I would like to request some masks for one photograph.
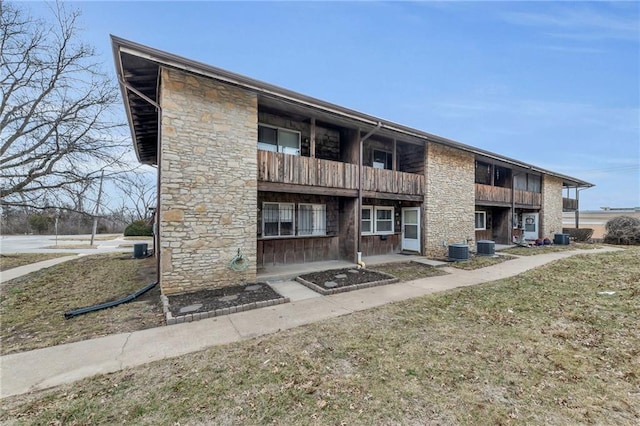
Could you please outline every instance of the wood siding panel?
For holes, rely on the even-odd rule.
[[[266,239],[258,240],[257,245],[258,250],[257,255],[258,266],[263,267],[267,265],[290,264],[334,260],[339,259],[339,237],[322,237],[318,238],[288,238]]]

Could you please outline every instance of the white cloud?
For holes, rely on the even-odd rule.
[[[500,15],[504,21],[515,25],[546,28],[544,33],[552,37],[582,40],[617,39],[639,42],[640,24],[638,17],[638,6],[630,2],[630,7],[617,13],[610,11],[605,12],[600,4],[578,7],[574,5],[570,7],[562,6],[555,7],[553,13],[533,12],[507,12]]]

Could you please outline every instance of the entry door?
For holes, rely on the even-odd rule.
[[[534,240],[539,238],[539,213],[523,213],[522,218],[523,223],[524,227],[524,238],[527,240]]]
[[[409,208],[402,208],[402,250],[405,250],[417,252],[421,252],[420,247],[420,207],[411,207]]]

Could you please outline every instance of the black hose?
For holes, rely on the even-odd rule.
[[[117,306],[131,301],[150,290],[157,285],[157,282],[154,282],[129,295],[117,300],[113,301],[86,307],[75,309],[64,313],[65,319],[69,319],[84,314],[108,308]]]

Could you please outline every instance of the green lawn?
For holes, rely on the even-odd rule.
[[[47,391],[5,399],[0,421],[30,424],[280,424],[602,424],[637,425],[640,419],[640,320],[640,248],[604,254],[586,254],[558,261],[513,278],[422,297],[278,333],[83,381]]]

